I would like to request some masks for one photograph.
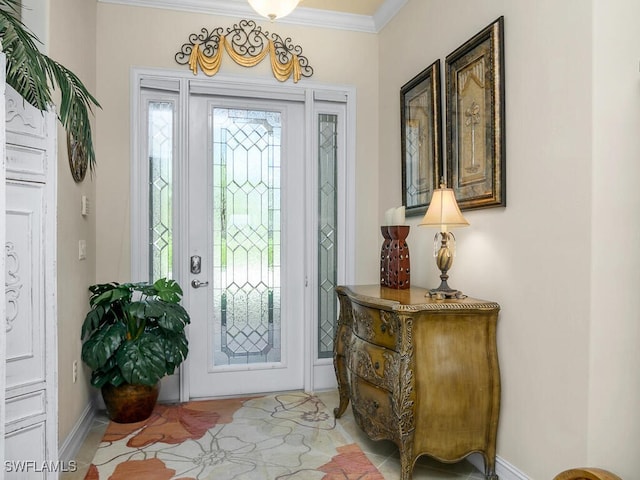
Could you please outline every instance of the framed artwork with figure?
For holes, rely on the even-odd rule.
[[[402,191],[402,200],[407,216],[425,214],[434,190],[438,186],[442,173],[441,142],[441,103],[440,60],[437,60],[404,85],[400,92],[401,118]]]
[[[446,69],[447,161],[447,183],[454,191],[459,207],[463,210],[502,206],[506,206],[505,142],[504,73],[504,16],[495,21],[446,57]]]

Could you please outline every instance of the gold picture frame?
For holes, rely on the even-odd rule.
[[[428,208],[434,189],[438,187],[438,183],[442,175],[441,141],[441,101],[440,60],[437,60],[402,87],[400,93],[401,117],[402,192],[402,200],[407,216],[424,214]]]
[[[504,97],[505,86],[504,77],[504,17],[500,17],[452,53],[446,57],[447,173],[447,183],[454,191],[458,204],[462,210],[506,206],[505,116]]]

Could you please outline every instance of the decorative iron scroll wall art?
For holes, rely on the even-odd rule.
[[[278,34],[265,31],[252,20],[241,20],[239,23],[227,28],[225,33],[224,27],[218,27],[209,32],[206,28],[202,28],[200,33],[192,33],[189,37],[189,42],[182,45],[180,51],[176,53],[175,59],[178,64],[184,65],[188,64],[194,75],[198,73],[198,67],[208,76],[213,76],[219,71],[224,50],[238,64],[245,67],[252,67],[260,63],[266,56],[270,56],[271,68],[276,79],[283,82],[292,77],[296,84],[301,77],[310,77],[313,73],[313,68],[309,66],[307,58],[302,55],[302,47],[293,44],[291,38],[282,39]]]

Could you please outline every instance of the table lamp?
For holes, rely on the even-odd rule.
[[[441,282],[440,286],[429,291],[430,296],[438,298],[460,298],[464,296],[461,291],[450,288],[447,282],[448,278],[448,272],[452,265],[455,252],[455,237],[448,228],[469,226],[468,222],[463,216],[457,204],[453,190],[441,183],[440,188],[434,190],[428,209],[419,225],[437,227],[441,230],[434,236],[434,255],[438,269],[441,271]]]

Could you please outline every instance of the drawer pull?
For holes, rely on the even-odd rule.
[[[374,365],[374,367],[377,371],[380,367],[380,366],[379,362],[376,361]]]
[[[373,401],[373,405],[375,409],[378,409],[380,406],[379,402],[377,401]]]
[[[382,324],[380,328],[381,328],[382,333],[386,333],[387,328],[385,324]]]

